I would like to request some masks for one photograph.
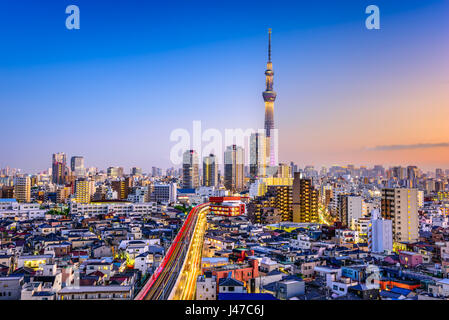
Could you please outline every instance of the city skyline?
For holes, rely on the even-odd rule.
[[[77,34],[64,30],[58,6],[46,8],[30,2],[30,12],[22,12],[21,6],[9,3],[1,11],[11,11],[33,24],[33,32],[6,16],[0,21],[9,25],[0,32],[10,50],[0,53],[0,88],[2,111],[5,119],[19,119],[23,130],[18,130],[16,121],[6,121],[3,128],[16,133],[4,142],[6,151],[0,158],[0,167],[15,167],[30,173],[46,170],[50,165],[49,155],[63,151],[69,156],[80,155],[86,159],[86,167],[106,168],[110,166],[141,167],[147,172],[153,166],[169,168],[170,130],[180,127],[191,131],[192,120],[202,120],[205,128],[263,127],[261,92],[265,88],[260,72],[266,63],[266,31],[270,26],[275,33],[273,58],[276,62],[276,126],[279,130],[279,162],[294,162],[300,166],[312,165],[316,167],[349,164],[372,166],[378,163],[387,166],[414,164],[424,169],[449,168],[449,140],[444,119],[448,114],[448,71],[447,18],[447,1],[411,1],[407,3],[379,1],[382,29],[371,32],[364,27],[366,5],[363,1],[343,5],[322,1],[318,4],[274,4],[271,19],[256,14],[264,6],[262,2],[257,8],[247,3],[241,5],[241,11],[229,16],[233,23],[212,21],[229,13],[232,3],[222,4],[222,10],[205,6],[198,14],[183,6],[170,13],[173,18],[182,18],[188,28],[182,31],[158,19],[149,23],[140,9],[148,9],[146,4],[115,4],[106,8],[80,0],[82,26]],[[106,20],[113,17],[121,21],[116,30],[110,34]],[[185,18],[182,9],[203,20],[196,22]],[[161,4],[157,9],[165,19],[169,10]],[[244,13],[255,9],[248,26]],[[197,23],[214,25],[210,30],[199,29]],[[31,46],[36,40],[43,41],[42,47]],[[58,40],[58,46],[48,42],[47,38]],[[45,126],[49,122],[59,126]]]
[[[165,318],[172,311],[183,317],[283,316],[273,303],[347,301],[449,300],[449,132],[446,120],[449,115],[449,0],[308,1],[282,0],[207,2],[202,0],[162,2],[134,0],[78,0],[62,3],[27,0],[4,0],[0,5],[0,37],[5,50],[0,50],[0,102],[2,126],[2,152],[0,156],[0,301],[184,301],[179,310],[161,305]]]

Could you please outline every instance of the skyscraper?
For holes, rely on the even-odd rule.
[[[371,221],[368,233],[368,247],[371,252],[378,252],[382,253],[385,251],[390,251],[393,249],[392,232],[392,221],[387,219],[383,219],[380,214],[378,209],[376,209],[371,212]]]
[[[132,167],[130,171],[131,175],[136,176],[142,176],[142,169],[139,167]]]
[[[66,164],[66,157],[65,153],[55,153],[57,154],[53,154],[52,161],[52,182],[56,184],[64,184],[66,183],[66,179],[68,172]]]
[[[293,193],[292,197],[293,205],[293,222],[298,222],[302,223],[307,222],[319,222],[318,209],[318,190],[316,190],[312,184],[312,179],[306,179],[302,178],[302,174],[298,172],[294,174],[293,187]]]
[[[183,155],[183,188],[187,189],[191,189],[199,187],[199,161],[197,152],[194,150],[186,150]]]
[[[265,122],[264,126],[266,138],[266,154],[269,159],[269,166],[276,166],[275,148],[273,136],[274,124],[274,103],[277,95],[275,91],[273,91],[273,79],[274,73],[272,69],[271,54],[271,27],[269,30],[268,56],[267,68],[265,72],[266,80],[266,89],[263,93],[263,97],[265,104]]]
[[[256,132],[251,134],[250,139],[250,175],[252,182],[259,178],[262,178],[266,176],[266,139],[263,133]]]
[[[355,221],[362,218],[363,206],[363,200],[361,196],[350,194],[352,195],[343,194],[345,195],[339,195],[340,200],[339,211],[339,219],[343,226],[350,228],[354,225]]]
[[[95,188],[94,182],[84,178],[75,181],[75,199],[74,197],[75,202],[80,203],[89,203],[94,192],[94,186]]]
[[[164,201],[172,203],[176,202],[177,194],[177,184],[175,183],[170,183],[168,184],[164,183],[156,183],[154,186],[153,192],[151,194],[151,201],[160,202]]]
[[[445,175],[444,174],[443,169],[439,168],[438,167],[435,171],[436,178],[439,179],[444,179]]]
[[[295,162],[290,162],[292,177],[294,174],[294,173],[298,171],[298,167],[297,164],[293,163]]]
[[[162,169],[157,167],[154,167],[153,165],[152,170],[152,176],[155,177],[161,177],[162,175]]]
[[[215,186],[218,184],[218,165],[216,160],[216,156],[212,154],[203,158],[203,185],[208,187]]]
[[[16,177],[14,183],[14,191],[15,197],[18,202],[25,203],[29,203],[31,199],[30,200],[31,190],[31,186],[30,177],[26,176],[27,177]]]
[[[123,167],[108,167],[107,170],[107,175],[110,177],[122,177],[124,173],[124,171]]]
[[[111,186],[113,190],[117,192],[118,199],[121,200],[126,200],[128,197],[129,192],[132,186],[132,181],[133,180],[128,177],[124,179],[123,178],[118,180],[116,180],[111,182]]]
[[[278,166],[278,168],[276,176],[280,178],[288,178],[292,177],[292,175],[291,166],[289,165],[280,163]]]
[[[240,191],[243,189],[244,171],[244,152],[243,148],[235,145],[231,145],[233,146],[228,146],[224,154],[224,161],[225,159],[224,168],[224,184],[227,189],[233,192]]]
[[[85,157],[79,156],[73,156],[71,159],[71,169],[72,173],[76,176],[83,176],[85,175],[84,158]]]
[[[419,237],[418,230],[419,230],[418,201],[418,189],[398,188],[387,188],[382,190],[382,217],[386,219],[392,220],[393,240],[397,242],[417,242]]]

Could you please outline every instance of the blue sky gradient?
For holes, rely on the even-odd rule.
[[[280,161],[296,161],[300,165],[329,165],[342,162],[360,164],[397,163],[396,158],[384,153],[375,155],[365,148],[387,145],[449,142],[449,131],[441,124],[419,117],[425,123],[414,125],[422,107],[442,116],[447,108],[448,74],[449,2],[443,0],[313,1],[203,1],[73,0],[69,1],[2,0],[0,4],[0,107],[3,138],[0,166],[18,167],[28,171],[44,170],[50,166],[51,154],[57,152],[85,156],[87,165],[103,168],[114,165],[143,167],[146,172],[153,166],[169,167],[170,133],[175,128],[191,129],[193,120],[202,120],[203,128],[255,128],[263,126],[263,97],[266,56],[267,28],[273,28],[273,44],[274,86],[279,95],[275,107],[275,122],[280,131]],[[369,31],[365,28],[365,7],[371,4],[379,5],[381,13],[381,30]],[[79,5],[81,13],[81,30],[65,29],[65,7],[71,4]],[[417,164],[428,167],[449,165],[448,152],[434,160],[415,158]],[[412,103],[425,100],[426,95],[436,100],[427,106]],[[416,135],[404,134],[406,126],[417,129]],[[405,108],[412,112],[404,117]]]

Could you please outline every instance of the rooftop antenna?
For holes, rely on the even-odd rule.
[[[268,61],[271,62],[271,37],[272,29],[270,28],[268,29],[269,35],[269,39],[268,54]]]

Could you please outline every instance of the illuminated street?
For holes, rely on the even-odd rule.
[[[208,208],[201,210],[198,214],[198,220],[193,235],[192,241],[190,245],[178,283],[175,287],[174,291],[173,300],[192,300],[195,298],[196,280],[201,271],[201,261],[203,245],[204,236],[206,229]]]
[[[165,300],[172,297],[172,291],[175,294],[173,299],[193,299],[195,291],[195,279],[198,273],[201,259],[202,241],[206,225],[206,214],[208,210],[208,203],[193,208],[186,219],[182,227],[169,249],[159,267],[137,295],[135,300]],[[178,280],[180,272],[187,269],[187,272]]]

